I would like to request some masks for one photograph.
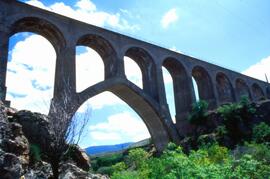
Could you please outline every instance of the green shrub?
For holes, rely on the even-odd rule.
[[[148,157],[148,153],[144,150],[141,148],[138,148],[130,150],[127,158],[128,164],[129,166],[133,166],[138,169],[143,168],[145,164],[145,159],[146,161]]]
[[[111,175],[111,179],[143,179],[141,178],[140,177],[140,176],[137,171],[131,171],[127,170],[129,171],[125,171],[114,173],[112,177]]]
[[[269,143],[270,141],[270,126],[263,122],[259,123],[261,124],[256,125],[253,129],[253,140],[258,143],[265,143],[263,142]]]
[[[116,172],[120,172],[126,170],[127,168],[126,164],[124,162],[120,162],[112,166],[114,174]]]
[[[223,125],[219,126],[215,129],[216,134],[221,137],[225,136],[228,132],[225,126]]]
[[[109,175],[112,175],[113,173],[113,168],[110,166],[103,166],[105,167],[100,167],[97,171],[97,173]]]
[[[111,166],[123,160],[123,154],[114,154],[107,156],[99,157],[96,159],[97,163],[96,161],[96,166],[97,168],[107,166]]]
[[[216,144],[209,146],[205,146],[196,151],[191,151],[189,155],[183,153],[180,147],[172,143],[169,143],[167,148],[160,157],[149,157],[143,150],[135,149],[128,154],[129,162],[133,164],[129,166],[122,162],[114,166],[115,171],[111,177],[113,179],[179,179],[177,178],[188,179],[216,178],[220,179],[235,178],[269,178],[270,174],[270,166],[267,160],[263,160],[263,157],[268,158],[269,148],[260,144],[246,144],[245,147],[253,150],[245,150],[245,152],[237,158],[232,155],[226,147],[223,147]],[[126,170],[125,167],[129,167]]]
[[[207,111],[208,107],[208,103],[205,101],[202,100],[197,102],[192,105],[192,110],[188,118],[189,122],[196,125],[202,124],[207,118],[208,113]]]
[[[35,163],[39,161],[41,161],[41,150],[38,144],[31,144],[30,142],[30,158],[33,163]]]
[[[235,122],[243,120],[247,120],[250,116],[256,113],[256,110],[250,102],[248,98],[246,96],[242,96],[240,102],[238,103],[227,104],[222,106],[217,109],[218,113],[220,113],[224,120],[230,122]]]

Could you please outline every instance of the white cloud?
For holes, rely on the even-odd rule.
[[[8,64],[7,79],[6,84],[8,88],[7,99],[12,101],[11,105],[19,109],[30,109],[34,111],[39,111],[44,113],[48,113],[48,106],[49,102],[52,97],[52,90],[54,78],[54,68],[56,60],[56,55],[54,49],[50,43],[44,38],[40,36],[36,35],[32,35],[17,43],[11,52],[11,60]],[[39,47],[42,46],[42,49]]]
[[[121,138],[121,137],[118,133],[114,132],[106,132],[94,131],[90,133],[91,137],[95,140],[100,141],[107,140],[111,140],[115,141],[116,140],[120,140]]]
[[[249,67],[249,68],[242,72],[244,74],[261,80],[266,81],[265,74],[267,75],[269,80],[270,80],[270,71],[269,73],[270,65],[270,56],[267,57],[263,59],[259,62]]]
[[[94,3],[93,3],[89,0],[81,0],[76,3],[76,7],[77,7],[83,10],[88,11],[95,11],[96,9],[96,7]]]
[[[115,114],[109,117],[108,117],[107,121],[100,123],[90,127],[90,133],[91,137],[95,140],[119,140],[122,138],[126,137],[132,141],[138,141],[150,137],[148,130],[145,125],[139,118],[134,116],[127,112],[125,112],[121,113]],[[109,135],[113,133],[113,137]],[[121,135],[121,138],[116,137]]]
[[[171,74],[169,72],[165,67],[162,67],[163,79],[165,84],[172,84],[173,81],[172,80]]]
[[[164,29],[169,28],[167,27],[178,20],[178,16],[175,8],[174,8],[172,9],[171,9],[164,14],[161,20],[161,25]]]
[[[128,23],[125,19],[121,17],[119,13],[113,14],[112,14],[102,11],[97,10],[97,9],[94,3],[89,0],[79,0],[75,5],[76,8],[67,5],[63,2],[57,2],[47,7],[40,1],[36,0],[31,0],[26,2],[27,3],[37,7],[45,9],[62,15],[82,21],[91,24],[102,27],[106,26],[110,26],[110,27],[119,29],[120,30],[135,31],[140,29],[138,25],[132,25]]]
[[[141,88],[143,87],[142,80],[142,75],[141,70],[135,61],[128,57],[124,57],[125,74],[126,74],[127,79],[134,83],[135,84],[139,87]]]

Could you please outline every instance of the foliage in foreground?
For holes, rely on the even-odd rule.
[[[112,167],[114,171],[111,177],[113,179],[155,179],[160,178],[162,179],[195,178],[267,178],[270,176],[270,167],[269,163],[270,155],[270,150],[269,146],[262,144],[246,144],[240,149],[238,149],[234,152],[229,152],[229,150],[216,144],[209,146],[203,147],[196,151],[191,151],[189,155],[183,153],[181,147],[177,146],[174,144],[170,143],[164,153],[159,157],[148,156],[150,155],[142,149],[135,149],[130,151],[126,161],[118,163]],[[241,153],[237,152],[241,150]]]

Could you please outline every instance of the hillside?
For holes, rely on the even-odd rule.
[[[128,142],[128,143],[117,144],[113,145],[108,145],[96,146],[92,146],[84,149],[87,154],[90,155],[94,155],[104,153],[120,151],[125,149],[132,144],[133,144],[132,142]]]
[[[91,161],[94,171],[100,173],[107,174],[113,179],[153,179],[162,178],[175,179],[182,178],[186,179],[195,178],[217,178],[221,179],[232,178],[270,178],[270,101],[266,100],[255,103],[251,103],[244,97],[239,103],[229,104],[221,106],[215,111],[207,111],[207,106],[202,101],[195,104],[193,109],[188,119],[193,132],[183,138],[179,144],[170,143],[165,151],[160,154],[156,153],[152,145],[136,148],[130,148],[122,152],[97,157]]]

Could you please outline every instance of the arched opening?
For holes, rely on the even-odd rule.
[[[252,86],[252,90],[254,99],[256,101],[262,100],[264,97],[265,99],[264,94],[262,88],[256,83],[255,82]]]
[[[28,88],[29,94],[17,94],[13,95],[10,93],[8,98],[11,100],[11,106],[14,102],[18,104],[14,104],[17,108],[30,109],[33,111],[39,111],[37,112],[47,113],[49,109],[50,101],[53,95],[51,94],[53,90],[55,91],[57,84],[54,79],[55,69],[55,64],[58,64],[60,62],[58,58],[59,53],[61,48],[66,45],[65,39],[59,29],[53,24],[46,20],[36,17],[18,17],[21,19],[12,19],[9,31],[10,43],[9,42],[10,48],[9,62],[8,66],[12,65],[11,61],[13,61],[15,66],[19,66],[17,70],[21,70],[25,69],[32,72],[31,75],[27,76],[26,73],[20,76],[20,78],[23,76],[25,81],[17,88],[17,92],[23,88]],[[12,68],[8,67],[8,79],[11,75],[20,74]],[[14,55],[12,53],[19,53],[23,56],[19,56],[19,61],[21,62],[16,63],[17,60],[12,59]],[[36,95],[36,98],[32,98],[32,100],[23,100],[23,98],[29,97],[30,92],[32,97]],[[20,50],[16,50],[12,48],[23,48],[22,45],[28,49]],[[18,34],[16,33],[28,32],[38,34],[38,35],[29,34],[29,33]],[[21,97],[21,100],[13,100],[14,97]],[[13,80],[6,80],[8,85]],[[33,46],[35,38],[37,42]],[[22,40],[24,41],[20,43],[15,43]],[[42,90],[43,95],[38,93]],[[27,63],[30,61],[32,61],[32,64]],[[33,87],[37,90],[32,91]],[[31,59],[35,58],[35,60],[31,60]],[[38,103],[37,100],[41,100]],[[37,36],[39,35],[43,37]],[[46,75],[44,74],[46,71]]]
[[[213,86],[211,79],[208,73],[203,67],[197,66],[193,68],[192,73],[193,78],[196,83],[192,83],[195,84],[194,91],[195,89],[195,96],[197,91],[199,97],[196,97],[207,102],[209,106],[210,109],[212,109],[216,107],[216,102],[214,93]]]
[[[191,108],[193,101],[192,79],[188,77],[188,75],[184,67],[180,62],[173,58],[168,58],[164,60],[163,65],[168,71],[170,74],[172,78],[173,84],[173,90],[175,102],[176,119],[176,123],[177,123],[186,119],[191,109]]]
[[[240,100],[242,96],[245,96],[249,98],[250,99],[251,99],[251,95],[249,89],[249,88],[243,79],[238,78],[235,83],[236,89],[237,98],[238,102]]]
[[[227,77],[224,73],[219,72],[216,76],[216,86],[219,98],[219,102],[222,104],[231,103],[235,101],[233,90],[231,83]]]
[[[76,49],[76,92],[80,92],[89,87],[95,84],[104,80],[104,65],[103,61],[101,57],[96,51],[91,48],[84,46],[77,46]]]
[[[26,32],[20,32],[22,33],[17,33],[10,37],[9,42],[9,54],[7,68],[6,84],[7,88],[7,100],[11,100],[11,106],[18,109],[25,109],[46,114],[49,112],[50,101],[53,97],[54,81],[55,72],[56,56],[56,52],[54,47],[47,39],[40,35],[32,33]]]
[[[102,59],[104,64],[104,75],[105,79],[107,79],[116,75],[117,71],[117,60],[116,53],[114,49],[110,43],[107,40],[100,36],[96,35],[89,34],[81,37],[77,42],[77,46],[84,46],[92,48],[93,50],[97,52]]]
[[[126,78],[130,81],[136,85],[141,88],[143,88],[142,75],[141,69],[140,68],[136,62],[132,59],[128,57],[125,56],[124,59],[124,66]]]
[[[267,98],[270,99],[270,87],[267,87],[266,90]]]
[[[151,96],[155,99],[158,100],[157,92],[156,77],[156,67],[152,58],[148,52],[141,48],[137,47],[131,47],[126,51],[125,56],[130,58],[136,62],[139,67],[141,71],[142,77],[142,83],[143,89],[147,94]]]
[[[149,132],[144,122],[136,112],[126,103],[118,97],[112,93],[107,91],[99,94],[91,98],[85,102],[81,105],[77,112],[80,116],[84,116],[85,110],[87,113],[87,109],[91,108],[91,114],[89,122],[87,129],[82,136],[88,136],[82,139],[79,144],[84,148],[92,146],[112,145],[121,144],[120,146],[126,147],[126,143],[132,143],[140,141],[146,139],[150,138]],[[90,152],[92,155],[96,151],[91,151],[90,147]]]
[[[174,94],[173,81],[172,77],[169,72],[165,67],[162,67],[163,80],[164,80],[165,89],[167,104],[169,108],[170,114],[172,118],[173,123],[176,123],[176,119],[175,102],[175,98]]]
[[[65,39],[60,31],[55,25],[48,21],[37,17],[26,17],[19,19],[15,22],[12,25],[11,32],[10,36],[20,32],[29,32],[36,33],[43,36],[44,37],[52,44],[57,54],[58,54],[61,48],[62,47],[66,44]]]

